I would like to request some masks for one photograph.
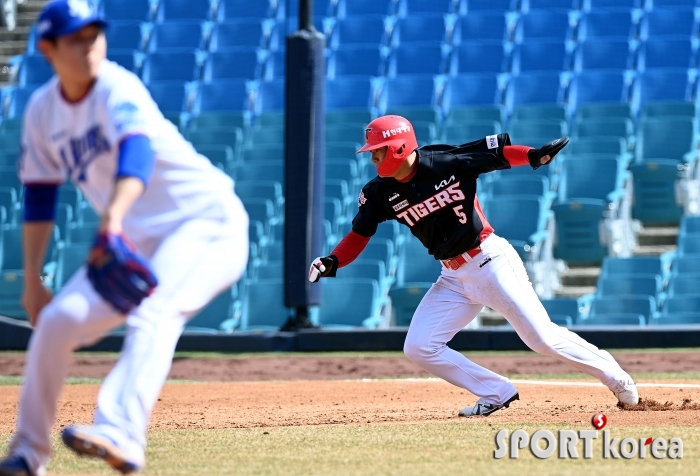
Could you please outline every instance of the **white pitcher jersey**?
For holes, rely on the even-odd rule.
[[[223,197],[232,195],[233,181],[202,156],[183,138],[174,125],[163,116],[144,85],[136,75],[113,62],[105,60],[100,67],[97,81],[87,96],[78,102],[72,104],[63,97],[58,80],[55,76],[32,95],[26,109],[19,167],[21,180],[24,184],[41,183],[62,183],[67,179],[73,181],[100,215],[108,204],[113,192],[121,141],[132,135],[145,135],[150,139],[155,158],[153,173],[144,193],[131,208],[124,220],[124,230],[133,237],[163,235],[192,217],[221,213],[218,204]]]

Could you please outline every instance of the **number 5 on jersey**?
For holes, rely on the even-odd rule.
[[[466,215],[463,211],[463,205],[459,205],[455,207],[454,206],[453,210],[458,217],[460,223],[465,224],[467,223],[468,219]]]

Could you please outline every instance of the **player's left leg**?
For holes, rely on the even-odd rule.
[[[539,353],[553,356],[579,370],[595,377],[610,389],[623,403],[636,403],[638,399],[636,389],[631,378],[620,366],[610,353],[600,349],[586,341],[576,334],[551,322],[549,317],[532,286],[522,261],[513,247],[505,239],[493,235],[482,246],[483,253],[492,259],[473,276],[471,288],[479,287],[484,304],[499,312],[505,317],[525,343],[532,349]]]
[[[159,279],[159,286],[127,320],[127,334],[119,360],[104,382],[98,397],[98,406],[93,427],[69,429],[64,435],[64,439],[74,450],[87,439],[89,444],[95,443],[96,449],[84,454],[101,457],[115,468],[125,464],[125,469],[143,467],[145,460],[146,431],[151,412],[169,372],[176,344],[187,321],[223,290],[239,279],[245,268],[248,253],[247,220],[244,214],[234,219],[234,223],[223,224],[213,220],[194,220],[184,225],[166,238],[151,257],[151,264]],[[99,450],[108,453],[106,457],[95,453]]]

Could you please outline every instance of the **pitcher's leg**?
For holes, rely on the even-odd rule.
[[[502,403],[518,392],[508,379],[474,363],[462,354],[451,349],[446,345],[456,333],[470,323],[482,309],[483,305],[470,303],[466,297],[439,284],[434,284],[424,297],[417,309],[410,325],[404,346],[404,352],[409,359],[425,370],[459,387],[463,388],[480,397],[487,403]]]
[[[136,459],[143,461],[143,449],[146,443],[145,436],[151,412],[169,372],[176,344],[187,320],[223,290],[235,282],[243,273],[247,259],[247,234],[236,234],[208,240],[201,236],[208,223],[192,222],[175,236],[169,237],[158,250],[151,261],[161,283],[152,296],[145,300],[128,321],[128,334],[119,360],[105,381],[100,391],[95,422],[98,431],[109,438]]]
[[[547,313],[531,285],[522,261],[510,244],[499,238],[497,244],[503,254],[493,259],[485,271],[492,275],[481,279],[488,279],[492,284],[487,294],[485,304],[502,314],[510,323],[524,342],[532,349],[539,353],[553,356],[579,370],[597,378],[605,385],[612,389],[619,379],[630,378],[609,353],[589,343],[576,334],[551,322]]]
[[[105,305],[93,290],[81,268],[40,314],[38,324],[32,335],[28,349],[25,370],[25,379],[22,389],[16,434],[10,446],[10,453],[23,456],[33,471],[40,473],[50,457],[51,451],[50,432],[55,420],[57,404],[72,358],[72,352],[77,348],[103,335],[123,322],[123,318]]]

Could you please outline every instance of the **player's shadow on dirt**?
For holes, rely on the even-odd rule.
[[[700,410],[700,403],[693,403],[689,398],[683,399],[682,403],[678,404],[668,401],[663,404],[651,399],[644,399],[640,397],[639,405],[629,405],[619,402],[617,403],[617,407],[625,411],[667,411]]]

